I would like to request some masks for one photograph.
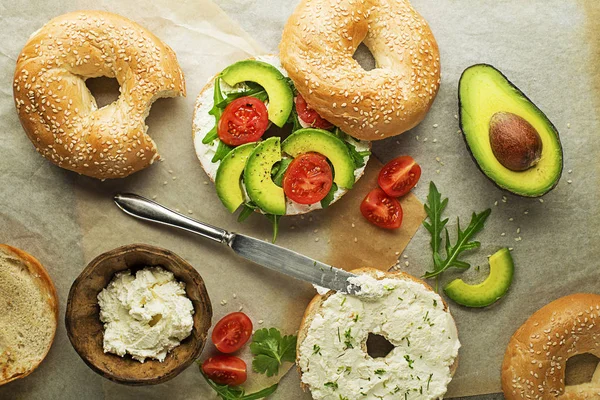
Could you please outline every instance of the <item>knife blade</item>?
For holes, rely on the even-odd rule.
[[[356,275],[313,259],[296,252],[268,242],[245,235],[229,232],[223,229],[206,224],[169,209],[153,201],[134,194],[118,194],[114,196],[114,200],[118,207],[127,214],[137,218],[185,230],[229,246],[237,255],[264,267],[310,283],[315,285],[349,294],[356,294],[360,291],[361,287],[352,283],[348,279],[356,277]]]

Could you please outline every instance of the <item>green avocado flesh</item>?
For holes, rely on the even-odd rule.
[[[285,215],[286,211],[286,202],[283,189],[275,184],[272,179],[271,174],[272,168],[275,163],[281,160],[281,149],[279,137],[271,137],[259,143],[248,158],[244,171],[244,181],[248,195],[253,202],[263,211],[269,214],[278,215]]]
[[[543,112],[534,104],[499,71],[490,65],[480,64],[467,68],[462,74],[459,85],[460,124],[468,147],[482,172],[498,186],[515,194],[528,197],[537,197],[546,193],[556,185],[562,173],[563,163],[562,148],[557,130]],[[539,135],[542,143],[541,157],[535,165],[524,171],[513,171],[502,165],[495,156],[490,143],[490,121],[493,115],[500,112],[514,114],[530,123]]]
[[[241,178],[248,158],[258,143],[254,142],[245,144],[235,148],[224,157],[219,166],[216,174],[215,185],[218,196],[227,209],[232,213],[244,202],[244,194],[241,185]]]
[[[482,283],[475,285],[466,284],[462,279],[456,279],[452,281],[444,287],[444,291],[448,297],[457,303],[469,307],[485,307],[494,303],[506,294],[512,282],[514,271],[514,265],[510,251],[506,248],[502,248],[489,258],[490,270],[489,276]]]
[[[291,134],[282,144],[282,150],[291,156],[296,157],[301,154],[309,152],[317,152],[328,158],[333,166],[334,172],[334,181],[340,188],[351,189],[355,182],[355,174],[354,176],[355,165],[348,149],[344,142],[336,136],[329,132],[324,130],[311,128],[304,129],[300,129]]]
[[[228,85],[233,86],[240,83],[249,81],[257,83],[265,89],[268,97],[268,106],[267,108],[269,120],[279,127],[283,127],[287,121],[293,106],[293,93],[285,78],[277,68],[265,62],[254,60],[243,60],[229,66],[221,73],[221,77]]]

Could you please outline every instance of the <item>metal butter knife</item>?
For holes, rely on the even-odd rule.
[[[153,201],[134,194],[116,194],[114,200],[121,210],[133,217],[182,229],[223,244],[227,245],[238,255],[257,264],[322,287],[354,295],[360,291],[360,286],[351,283],[347,280],[357,276],[346,271],[333,267],[277,245],[241,234],[233,233],[198,221],[171,210]]]

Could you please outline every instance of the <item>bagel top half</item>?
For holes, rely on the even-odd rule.
[[[440,82],[440,60],[438,47],[432,32],[423,17],[413,9],[408,0],[364,0],[360,1],[302,0],[285,25],[280,46],[280,55],[283,66],[308,104],[322,116],[352,136],[362,140],[377,140],[400,134],[412,128],[424,119],[436,96]],[[376,68],[369,71],[364,70],[352,56],[361,43],[365,44],[371,52],[376,62]]]
[[[215,126],[215,117],[209,114],[209,110],[213,107],[214,102],[213,98],[213,94],[216,76],[213,76],[201,91],[198,96],[194,108],[194,112],[192,128],[192,136],[196,153],[202,167],[211,181],[215,181],[220,162],[212,162],[212,159],[218,147],[218,139],[206,144],[202,142],[207,133]],[[299,215],[323,208],[320,202],[306,205],[295,202],[286,196],[286,215]],[[264,55],[255,58],[256,60],[268,63],[274,66],[285,76],[288,75],[282,67],[278,55]],[[369,142],[356,140],[350,137],[345,139],[359,151],[365,151],[370,150],[371,146]],[[369,156],[364,156],[364,166],[357,168],[354,172],[356,182],[360,179],[364,173]],[[339,186],[330,204],[332,204],[340,199],[349,190]],[[236,90],[221,80],[221,91],[232,91]],[[309,127],[300,119],[300,124],[304,127]]]
[[[39,153],[58,166],[81,174],[100,179],[122,178],[149,166],[159,157],[155,143],[147,133],[146,118],[153,102],[159,97],[185,96],[185,80],[173,50],[151,32],[131,20],[116,14],[100,11],[78,11],[55,17],[29,38],[17,60],[13,85],[15,103],[22,126]],[[100,109],[85,83],[86,78],[102,77],[117,78],[121,94],[115,102]]]

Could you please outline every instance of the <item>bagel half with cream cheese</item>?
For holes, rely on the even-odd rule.
[[[301,0],[284,27],[280,48],[280,55],[283,66],[310,107],[353,137],[363,140],[377,140],[400,134],[414,127],[424,119],[438,92],[440,81],[440,59],[438,46],[427,22],[411,5],[408,0]],[[375,58],[376,68],[368,71],[364,70],[352,56],[361,43],[365,44]]]
[[[328,206],[341,198],[363,174],[370,155],[370,143],[357,140],[330,125],[322,130],[298,117],[294,89],[276,55],[266,55],[234,64],[212,78],[199,94],[195,106],[192,133],[196,154],[209,179],[215,182],[218,196],[230,212],[234,212],[241,206],[252,204],[256,211],[277,216],[302,214]],[[298,155],[307,152],[317,152],[328,159],[333,168],[334,182],[326,204],[320,201],[309,204],[301,204],[285,196],[282,188],[274,183],[273,164],[278,168]],[[269,127],[263,136],[254,142],[228,148],[217,134],[217,127],[221,120],[214,115],[215,101],[222,104],[218,113],[222,113],[229,98],[234,98],[240,94],[255,96],[264,102],[269,114]],[[247,161],[251,152],[258,158],[256,146],[267,145],[267,142],[276,142],[273,151],[282,153],[271,159],[264,159],[265,171],[249,170]],[[268,188],[255,191],[261,193],[273,191],[277,197],[277,206],[273,209],[262,207],[249,189],[250,181],[260,175],[260,183],[266,182]],[[298,137],[311,136],[309,140],[297,146],[298,154],[289,154],[285,152],[291,136]],[[330,144],[337,159],[332,160],[325,148]],[[244,79],[231,86],[224,79]],[[249,152],[243,157],[238,155],[244,145]],[[293,126],[291,134],[277,128]],[[238,165],[225,172],[225,163]],[[215,91],[215,86],[218,81],[221,94]],[[219,102],[218,95],[224,96],[224,102]],[[264,78],[258,74],[278,76]],[[285,89],[277,88],[285,83]],[[278,92],[290,91],[287,95]],[[281,104],[281,97],[287,104]],[[221,173],[224,179],[218,178]]]
[[[362,268],[352,271],[359,276],[354,283],[362,287],[361,293],[356,296],[330,291],[324,295],[316,295],[307,308],[298,333],[297,362],[303,388],[310,390],[314,399],[337,400],[341,399],[356,400],[367,398],[390,399],[435,399],[442,398],[458,364],[458,350],[460,346],[454,321],[444,300],[423,281],[401,272],[384,272],[370,268]],[[384,336],[394,347],[386,357],[373,358],[367,353],[366,342],[370,333]]]
[[[37,368],[47,355],[53,342],[58,322],[58,297],[53,283],[47,272],[38,260],[23,251],[7,245],[0,245],[0,311],[0,385],[28,376]]]

